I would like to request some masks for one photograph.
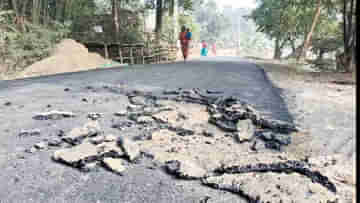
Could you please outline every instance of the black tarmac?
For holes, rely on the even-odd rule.
[[[105,87],[124,86],[144,91],[162,91],[166,89],[187,88],[185,89],[197,88],[223,92],[228,95],[236,96],[251,104],[263,114],[275,119],[291,122],[293,121],[281,96],[281,90],[273,86],[262,69],[255,65],[235,57],[220,57],[208,58],[170,64],[140,65],[74,73],[70,73],[9,81],[0,81],[0,166],[2,170],[0,174],[0,202],[80,202],[153,202],[159,203],[182,202],[198,202],[206,200],[210,202],[247,202],[237,195],[203,186],[199,181],[188,181],[178,180],[170,176],[159,166],[153,166],[150,160],[144,159],[138,164],[130,165],[124,175],[120,176],[100,168],[94,173],[85,173],[52,161],[50,157],[55,148],[29,153],[24,152],[36,143],[46,139],[52,139],[59,130],[66,131],[74,127],[79,127],[87,120],[88,113],[93,112],[102,113],[104,118],[112,116],[117,110],[127,105],[127,97]],[[77,118],[66,118],[56,121],[42,121],[31,119],[35,114],[53,109],[77,113]],[[18,136],[22,129],[40,129],[40,135],[25,137]]]

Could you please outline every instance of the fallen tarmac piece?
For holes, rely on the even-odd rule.
[[[75,117],[76,115],[74,113],[70,112],[59,111],[53,110],[53,111],[41,113],[39,113],[33,117],[33,119],[38,120],[59,120],[59,119]]]
[[[280,202],[294,202],[321,203],[325,202],[330,203],[338,203],[338,197],[333,193],[328,190],[317,183],[313,183],[309,179],[305,179],[299,174],[274,173],[274,172],[265,173],[249,172],[251,173],[237,174],[225,174],[220,176],[208,177],[202,180],[203,184],[214,188],[228,191],[239,194],[251,203]]]
[[[124,165],[123,166],[123,161],[120,159],[108,158],[104,158],[102,161],[103,165],[108,169],[120,175],[122,175],[122,174],[126,169]]]
[[[133,142],[127,138],[121,136],[121,137],[118,138],[117,143],[123,150],[126,156],[129,160],[130,161],[135,161],[140,155],[140,150],[138,146]]]
[[[313,182],[322,185],[330,191],[336,193],[336,186],[325,176],[324,176],[317,171],[313,171],[307,167],[304,162],[292,160],[287,160],[287,161],[271,163],[269,164],[265,163],[261,163],[245,165],[229,165],[219,168],[214,172],[221,173],[228,173],[232,174],[237,173],[264,172],[268,172],[289,173],[287,174],[293,173],[297,173],[307,177]]]
[[[17,135],[20,137],[36,136],[39,136],[41,133],[40,129],[30,129],[28,130],[21,130],[19,134]]]
[[[72,129],[69,133],[62,137],[62,139],[70,144],[77,145],[75,144],[79,144],[83,141],[82,140],[88,137],[95,136],[101,132],[101,130],[98,122],[96,121],[92,121],[87,123],[82,127]]]

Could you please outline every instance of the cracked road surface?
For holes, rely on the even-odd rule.
[[[0,81],[0,166],[2,170],[0,177],[0,198],[1,202],[128,202],[199,202],[209,198],[208,202],[247,202],[238,195],[202,186],[199,181],[188,181],[178,180],[167,174],[160,166],[150,167],[151,163],[145,159],[135,165],[131,165],[122,177],[100,168],[94,173],[85,173],[69,167],[53,162],[49,157],[56,149],[41,150],[34,153],[23,152],[42,140],[53,138],[58,130],[68,131],[86,122],[88,113],[95,112],[102,113],[104,118],[109,119],[103,123],[107,125],[115,112],[125,108],[128,104],[127,97],[109,89],[104,89],[103,86],[123,86],[136,89],[155,92],[173,88],[197,88],[221,91],[228,95],[234,95],[251,104],[265,115],[281,120],[292,121],[279,90],[268,80],[263,70],[254,65],[236,58],[228,57],[218,57],[190,61],[186,63],[162,64],[124,67],[75,73],[67,73],[58,75],[9,81]],[[48,111],[53,109],[74,112],[78,117],[52,121],[39,121],[32,118],[36,113]],[[25,137],[18,136],[22,129],[40,129],[40,135]],[[104,129],[106,133],[121,133],[115,129]]]

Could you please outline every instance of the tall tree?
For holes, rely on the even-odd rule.
[[[33,0],[32,3],[32,21],[34,24],[38,24],[40,23],[41,7],[41,0]]]
[[[298,55],[297,59],[298,61],[305,58],[306,57],[306,53],[310,44],[311,38],[315,29],[316,24],[317,26],[318,21],[321,11],[321,7],[322,1],[320,0],[318,0],[317,5],[317,9],[316,9],[312,23],[311,28],[308,34],[307,33],[306,41],[305,39],[304,45],[302,49],[301,54]]]
[[[343,0],[343,22],[344,44],[344,51],[342,59],[342,63],[343,67],[346,71],[350,72],[354,70],[355,60],[355,53],[356,31],[355,12],[355,8],[356,4],[355,0]]]
[[[118,7],[119,3],[118,0],[112,0],[112,10],[113,22],[114,24],[116,37],[120,36],[119,35],[120,30],[119,15],[119,5]]]
[[[156,25],[155,30],[157,37],[158,42],[160,40],[160,36],[162,31],[163,17],[163,0],[156,0]]]
[[[358,28],[359,30],[360,16],[360,7],[358,1],[356,4],[356,34],[355,32],[356,40],[356,46],[355,51],[356,53],[355,57],[355,61],[356,65],[358,65],[360,54],[359,45],[360,47],[360,38],[358,36],[359,32]],[[359,70],[355,69],[355,72]],[[355,75],[357,75],[356,73]]]

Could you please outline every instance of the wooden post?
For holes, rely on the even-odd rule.
[[[108,59],[109,57],[108,47],[107,44],[104,44],[105,54],[105,58]]]
[[[145,64],[145,58],[144,47],[141,47],[142,63],[143,64]]]
[[[133,47],[130,46],[130,63],[133,64],[134,64],[133,50]]]
[[[123,64],[123,59],[122,55],[121,46],[122,45],[118,44],[118,52],[120,60],[120,63]]]

